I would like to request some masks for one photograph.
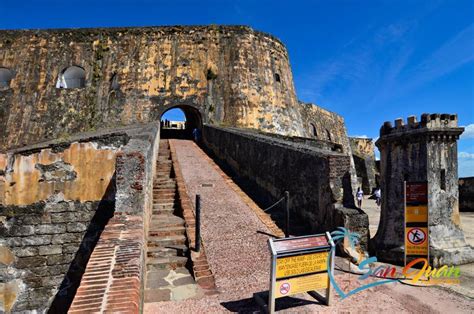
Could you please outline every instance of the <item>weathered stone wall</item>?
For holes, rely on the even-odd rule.
[[[286,49],[278,39],[245,26],[187,26],[179,27],[84,29],[27,31],[0,31],[0,66],[12,70],[14,76],[9,88],[1,88],[0,93],[0,130],[4,132],[0,138],[0,149],[23,146],[46,139],[61,138],[80,132],[158,120],[164,111],[176,105],[189,111],[192,107],[200,117],[190,114],[188,118],[218,125],[257,129],[268,132],[301,137],[314,137],[343,145],[345,149],[350,150],[343,120],[340,116],[311,104],[299,103],[296,97],[291,70]],[[72,65],[81,67],[86,71],[85,87],[80,89],[57,89],[56,83],[63,70]],[[314,124],[317,135],[312,134]]]
[[[203,141],[207,150],[239,177],[234,178],[239,182],[244,182],[243,187],[263,208],[271,204],[283,196],[284,191],[290,191],[290,209],[292,213],[293,233],[300,224],[306,224],[306,232],[318,232],[330,230],[346,222],[351,230],[360,230],[366,244],[368,232],[368,220],[365,214],[356,210],[352,215],[358,215],[362,217],[359,221],[359,226],[351,225],[346,214],[347,207],[355,208],[352,194],[350,168],[351,170],[350,157],[345,154],[319,148],[303,143],[297,143],[281,138],[265,135],[247,130],[226,129],[206,125],[203,129]],[[285,213],[280,208],[280,214]]]
[[[2,193],[0,197],[0,274],[7,286],[0,297],[6,301],[1,310],[9,311],[46,310],[51,306],[54,310],[63,311],[69,306],[90,255],[106,223],[114,214],[116,202],[121,210],[126,203],[136,211],[146,212],[146,192],[151,193],[151,183],[146,186],[141,183],[132,187],[140,191],[140,197],[132,196],[132,191],[122,188],[125,183],[135,182],[131,177],[117,174],[116,160],[124,149],[120,150],[121,146],[130,147],[140,136],[143,142],[145,126],[140,128],[141,135],[128,130],[122,132],[80,137],[70,142],[41,144],[7,152],[0,159],[0,185]],[[140,182],[153,174],[153,157],[149,159],[143,158],[142,162],[149,161],[149,165],[143,164],[143,172],[147,171],[148,175],[140,174]],[[153,147],[153,141],[149,140],[147,145]],[[153,130],[158,133],[158,125]]]
[[[286,48],[276,39],[269,35],[257,32],[248,27],[233,26],[185,27],[168,27],[19,31],[0,31],[0,66],[13,70],[14,74],[10,89],[0,91],[0,129],[7,132],[1,139],[1,148],[31,143],[46,138],[54,138],[85,130],[157,120],[165,109],[179,105],[195,106],[203,115],[206,122],[258,128],[286,134],[300,134],[299,126],[293,120],[300,120],[290,67]],[[58,89],[55,85],[62,70],[71,65],[81,66],[86,71],[86,87],[81,89]]]
[[[375,157],[375,147],[372,139],[368,138],[361,138],[349,137],[352,153],[352,154],[358,179],[361,181],[363,190],[366,195],[372,193],[372,191],[376,186],[376,180]]]
[[[378,259],[402,264],[404,253],[404,182],[428,182],[428,200],[430,244],[430,256],[434,265],[466,263],[474,259],[474,252],[466,243],[460,224],[458,205],[457,150],[457,140],[464,129],[457,126],[457,115],[441,114],[423,114],[419,123],[414,116],[409,117],[406,126],[402,119],[396,119],[394,128],[390,122],[385,122],[380,131],[380,137],[376,144],[381,152],[381,176],[382,206],[379,227],[373,243]]]
[[[467,177],[463,178],[459,178],[459,210],[462,211],[467,211],[474,212],[474,177]]]
[[[146,234],[148,234],[148,224],[151,217],[153,180],[156,169],[155,165],[159,147],[159,131],[158,124],[152,124],[135,130],[130,135],[130,141],[117,153],[116,164],[116,198],[114,215],[107,223],[92,253],[91,257],[76,293],[70,294],[75,297],[68,312],[78,313],[91,312],[116,312],[141,313],[145,268]]]

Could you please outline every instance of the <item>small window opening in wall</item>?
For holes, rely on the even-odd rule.
[[[57,85],[56,83],[56,88],[85,88],[85,82],[86,74],[84,69],[78,66],[72,66],[63,70],[58,78]]]
[[[120,87],[117,73],[113,73],[113,74],[110,80],[110,90],[119,90]]]
[[[281,79],[279,74],[277,73],[275,73],[275,79],[277,82],[281,82]]]
[[[318,137],[317,130],[314,124],[310,123],[312,124],[309,126],[311,126],[310,130],[312,135],[317,138]]]
[[[207,80],[213,80],[217,78],[217,74],[216,73],[215,74],[213,70],[209,68],[207,71],[206,76]]]
[[[327,139],[330,141],[332,141],[331,134],[327,128],[326,131]]]
[[[12,71],[6,68],[1,68],[0,66],[0,89],[6,89],[10,87],[11,80],[13,79],[14,75]]]
[[[441,169],[440,174],[440,189],[444,191],[445,189],[446,191],[446,173],[445,169]]]

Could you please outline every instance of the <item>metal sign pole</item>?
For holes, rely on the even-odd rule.
[[[330,259],[330,269],[327,271],[332,273],[330,274],[334,274],[335,251],[334,247],[335,245],[329,232],[326,232],[326,234],[328,238],[332,249],[331,250],[332,253],[331,253],[329,257]],[[331,282],[329,276],[328,277],[328,284],[326,296],[326,303],[328,306],[330,305],[332,296],[331,291]]]
[[[275,298],[274,294],[276,283],[276,273],[275,275],[276,267],[276,253],[273,246],[273,240],[269,238],[269,244],[271,251],[271,265],[270,280],[270,284],[268,296],[269,300],[268,301],[268,313],[273,314],[275,311]]]
[[[407,238],[406,231],[407,226],[406,221],[406,210],[407,212],[406,205],[406,181],[404,181],[403,185],[404,207],[404,224],[403,228],[404,242],[404,266],[406,266],[407,262],[407,241],[406,236]]]
[[[289,232],[290,226],[290,221],[289,204],[289,192],[287,191],[285,191],[284,195],[285,199],[286,215],[286,222],[285,237],[289,237],[289,236],[290,230]]]

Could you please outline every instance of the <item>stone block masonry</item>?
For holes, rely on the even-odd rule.
[[[75,142],[65,149],[53,152],[59,148],[54,145],[31,151],[24,150],[9,153],[3,175],[0,179],[3,192],[0,198],[0,235],[0,248],[15,257],[8,262],[1,262],[0,273],[4,280],[16,291],[8,298],[13,302],[4,305],[4,311],[46,310],[56,299],[56,304],[61,304],[73,288],[75,282],[80,275],[95,242],[103,227],[103,223],[110,217],[114,207],[114,190],[113,173],[115,154],[113,149],[98,150],[95,142],[82,143]]]
[[[8,86],[0,89],[0,129],[5,133],[0,139],[0,150],[20,147],[48,139],[66,138],[75,133],[157,121],[166,110],[175,107],[190,107],[199,114],[198,123],[255,129],[276,134],[313,138],[342,145],[345,151],[350,149],[343,118],[318,106],[299,102],[295,91],[288,53],[283,43],[274,37],[245,26],[182,26],[162,27],[0,31],[0,66],[13,74]],[[69,89],[64,83],[65,72],[72,69],[81,76],[75,79],[82,83]]]
[[[375,147],[372,139],[368,138],[361,138],[351,137],[349,138],[356,171],[361,186],[365,194],[369,196],[377,186],[376,179]]]
[[[460,224],[458,190],[457,163],[457,140],[464,129],[457,126],[457,115],[445,114],[422,114],[420,123],[414,116],[408,117],[406,125],[402,118],[395,120],[395,127],[389,122],[385,122],[380,131],[380,138],[375,142],[381,152],[381,178],[382,202],[381,217],[377,233],[372,244],[378,259],[394,263],[403,263],[404,243],[404,199],[403,182],[428,182],[428,211],[429,219],[428,224],[430,236],[430,257],[434,266],[449,264],[462,264],[474,261],[474,250],[466,242]]]
[[[75,136],[70,142],[56,142],[46,143],[8,152],[0,158],[0,185],[2,193],[0,198],[0,274],[6,284],[0,295],[3,301],[1,311],[43,311],[64,312],[69,308],[80,282],[88,261],[101,234],[112,239],[104,247],[117,245],[113,250],[115,265],[110,271],[116,275],[114,279],[130,276],[140,283],[139,259],[143,240],[141,235],[146,227],[146,214],[151,206],[146,204],[152,187],[147,181],[153,174],[153,151],[158,132],[158,125],[146,125],[139,128],[128,128],[117,132],[113,131]],[[105,279],[99,276],[91,281],[97,282]],[[126,212],[130,214],[122,217],[120,212]],[[94,275],[88,273],[86,282]],[[121,228],[126,228],[123,234],[119,233]],[[95,250],[92,258],[97,262]],[[109,287],[115,287],[114,283],[108,283]],[[138,296],[141,291],[138,283]]]

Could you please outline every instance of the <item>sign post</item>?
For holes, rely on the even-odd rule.
[[[405,247],[405,266],[412,260],[416,258],[423,257],[429,261],[429,240],[428,217],[428,201],[427,182],[404,182],[405,202],[405,209],[404,213],[405,221],[404,229]]]
[[[254,294],[256,301],[270,313],[274,313],[275,309],[275,299],[296,294],[308,292],[311,296],[328,305],[330,304],[330,294],[331,285],[328,272],[333,271],[334,265],[334,250],[330,250],[334,247],[334,243],[328,231],[324,234],[320,234],[307,236],[278,239],[269,239],[268,243],[271,253],[270,288],[268,294],[268,304],[260,294]],[[326,290],[325,296],[320,295],[316,290],[322,290]]]

